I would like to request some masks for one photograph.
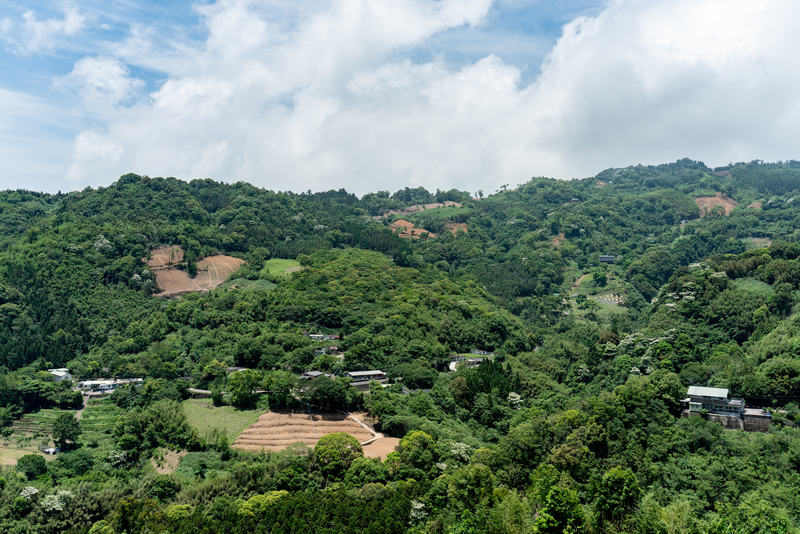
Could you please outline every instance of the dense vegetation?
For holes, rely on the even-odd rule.
[[[541,178],[490,195],[408,189],[356,197],[342,190],[319,193],[276,193],[247,185],[126,175],[108,187],[52,196],[20,190],[0,192],[0,429],[6,447],[21,443],[28,420],[48,421],[50,435],[33,435],[63,449],[52,462],[28,453],[0,477],[0,532],[166,532],[673,533],[796,532],[800,520],[800,317],[797,313],[800,262],[800,162],[749,162],[712,170],[699,162],[683,160],[666,165],[605,170],[596,177],[568,182]],[[385,461],[367,458],[354,438],[333,434],[312,449],[297,444],[279,453],[250,454],[233,449],[223,428],[193,428],[182,407],[191,386],[211,390],[214,402],[242,409],[355,409],[367,411],[380,432],[403,439]],[[157,277],[143,259],[159,245],[180,245],[186,253],[183,268],[193,275],[201,258],[221,252],[247,261],[228,283],[207,293],[160,299]],[[689,384],[720,387],[775,408],[769,433],[730,431],[701,418],[682,419],[680,402]],[[83,398],[45,370],[64,366],[80,378],[140,377],[145,379],[85,408],[80,422],[73,417]],[[391,211],[445,200],[461,204],[401,216],[438,237],[405,240],[388,229]],[[375,382],[366,396],[349,386],[342,372],[382,368],[394,383],[385,389]],[[495,359],[448,373],[451,354],[492,350]],[[728,215],[722,207],[702,213],[694,199],[719,194],[739,203]],[[331,344],[306,337],[308,333],[338,334],[341,358],[320,350]],[[154,468],[177,450],[184,456],[174,474],[159,474]],[[301,384],[296,375],[313,369],[340,376]],[[614,264],[600,263],[599,255],[615,255]]]

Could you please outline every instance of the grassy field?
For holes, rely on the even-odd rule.
[[[745,278],[741,278],[734,280],[734,285],[739,289],[760,297],[768,297],[774,294],[775,292],[774,288],[770,285],[757,279],[750,277]]]
[[[264,276],[269,274],[277,276],[285,273],[289,269],[300,267],[299,261],[288,259],[273,258],[265,262],[265,264],[260,274]]]
[[[263,410],[237,410],[230,406],[214,407],[210,399],[190,399],[183,402],[183,406],[191,426],[198,430],[201,436],[215,428],[225,431],[231,444],[242,432],[246,428],[257,421]]]
[[[414,223],[419,226],[423,225],[427,222],[440,221],[458,220],[458,222],[464,222],[468,216],[472,215],[475,212],[470,208],[460,207],[462,208],[448,206],[448,207],[435,208],[412,214],[406,214],[395,218],[402,218]]]
[[[243,278],[239,278],[227,282],[219,287],[223,290],[234,288],[241,290],[253,290],[268,291],[278,286],[277,285],[267,280],[248,280]]]
[[[0,466],[12,466],[16,465],[18,459],[23,456],[30,453],[37,452],[27,449],[20,449],[12,448],[0,447]],[[53,458],[52,456],[48,458]]]

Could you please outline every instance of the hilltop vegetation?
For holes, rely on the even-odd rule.
[[[8,190],[0,196],[0,429],[10,461],[20,458],[22,469],[5,469],[0,480],[0,530],[7,532],[471,532],[704,533],[795,532],[800,522],[800,408],[800,320],[797,315],[800,257],[800,162],[740,163],[715,170],[689,159],[670,164],[610,169],[584,180],[563,181],[541,178],[490,195],[410,189],[355,196],[343,190],[300,194],[267,191],[249,185],[125,175],[108,187],[55,195]],[[399,448],[382,460],[367,458],[343,436],[312,450],[299,444],[277,453],[254,454],[231,449],[231,428],[197,424],[203,417],[184,408],[190,386],[212,391],[213,402],[236,414],[236,428],[266,409],[319,407],[366,411],[378,431],[401,439]],[[768,434],[733,432],[699,418],[680,419],[680,403],[689,384],[722,387],[779,409]],[[46,464],[19,454],[50,443],[51,419],[80,408],[81,398],[45,370],[63,366],[82,378],[142,377],[143,386],[128,386],[86,409],[66,450]],[[245,262],[224,284],[207,292],[160,300],[157,274],[142,259],[158,246],[182,247],[179,266],[192,277],[201,259],[222,253]],[[391,230],[388,214],[421,204],[460,203],[401,215],[436,238],[406,239]],[[345,371],[386,370],[392,384],[362,395],[341,376]],[[493,360],[447,373],[451,353],[494,352]],[[188,451],[174,475],[156,473],[150,460],[177,449]],[[702,213],[695,199],[719,194],[739,202],[730,212],[713,206]],[[338,375],[301,383],[296,376],[308,370]],[[314,341],[308,333],[339,335],[338,341]],[[599,262],[600,255],[614,255],[613,264]],[[451,232],[452,224],[466,224],[466,231]]]

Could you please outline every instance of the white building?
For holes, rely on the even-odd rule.
[[[53,369],[48,369],[47,372],[54,376],[55,381],[59,382],[63,380],[72,380],[73,376],[69,372],[68,368],[55,368]]]

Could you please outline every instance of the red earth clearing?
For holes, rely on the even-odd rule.
[[[394,451],[399,444],[400,438],[382,437],[367,445],[363,446],[364,455],[371,458],[379,458],[385,460],[388,454]]]
[[[451,231],[455,236],[459,229],[465,233],[468,233],[467,227],[466,223],[458,223],[450,222],[445,225],[446,230]]]
[[[168,297],[191,292],[205,292],[218,286],[225,282],[230,274],[238,269],[245,261],[225,255],[210,256],[197,262],[198,274],[193,280],[185,270],[178,269],[174,266],[183,260],[184,254],[181,247],[172,247],[161,247],[151,251],[151,260],[145,260],[155,275],[157,284],[161,291],[154,296]]]
[[[724,194],[717,192],[715,197],[699,197],[694,199],[700,209],[701,218],[714,212],[715,206],[721,206],[724,210],[724,214],[728,215],[739,203]]]
[[[423,233],[427,232],[429,238],[435,238],[436,235],[422,228],[417,228],[410,222],[400,218],[399,220],[395,221],[389,225],[389,230],[395,231],[402,227],[403,229],[398,235],[401,237],[419,239],[422,234]]]
[[[420,205],[414,205],[402,210],[391,210],[382,215],[384,217],[395,215],[405,215],[417,213],[430,209],[440,208],[447,206],[462,207],[462,205],[458,203],[450,201],[446,201],[443,203],[435,203]]]
[[[313,424],[308,412],[290,412],[282,413],[270,411],[260,416],[258,421],[244,430],[240,436],[234,441],[233,447],[240,450],[257,451],[277,451],[282,450],[293,443],[302,442],[311,447],[315,446],[319,438],[328,433],[345,432],[353,436],[360,442],[368,441],[373,437],[372,433],[344,414],[338,413],[313,414]]]

